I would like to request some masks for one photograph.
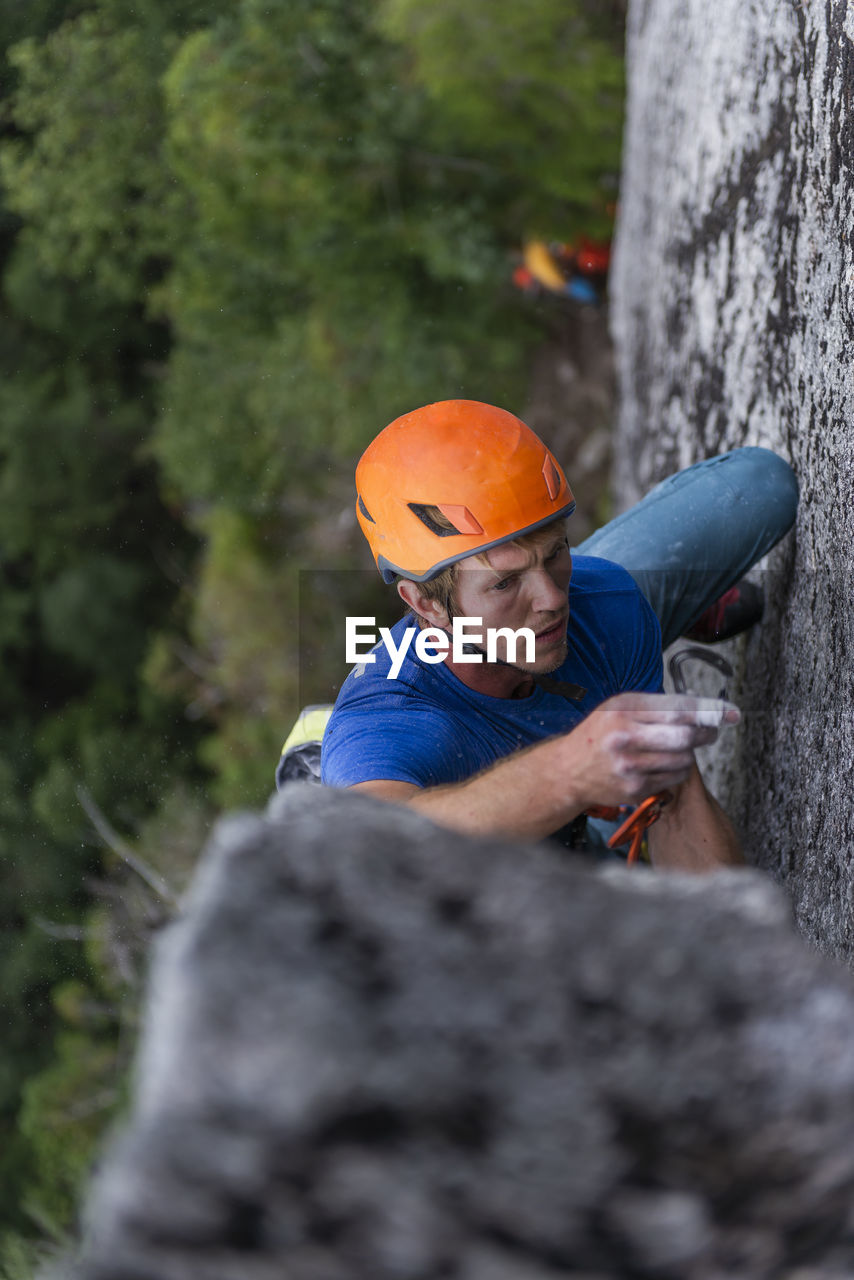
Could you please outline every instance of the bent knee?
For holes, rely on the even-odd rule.
[[[796,516],[799,497],[799,486],[794,470],[786,460],[772,450],[761,446],[745,446],[725,454],[728,473],[727,478],[740,499],[749,505],[758,515],[761,511],[764,521],[776,525],[780,538],[793,524]]]

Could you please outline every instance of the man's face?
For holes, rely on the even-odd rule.
[[[555,669],[564,661],[567,652],[566,629],[569,615],[568,590],[572,567],[564,526],[561,522],[551,533],[522,544],[505,543],[477,558],[471,557],[460,562],[455,595],[455,614],[483,619],[483,628],[531,628],[536,638],[535,663],[526,663],[524,644],[519,644],[513,665],[522,670],[542,675]],[[498,657],[506,661],[508,656],[505,642],[500,640],[497,651]]]

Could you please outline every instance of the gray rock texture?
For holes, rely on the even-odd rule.
[[[784,895],[757,872],[727,872],[708,878],[656,875],[644,869],[603,873],[555,849],[500,845],[443,832],[420,816],[360,797],[296,784],[275,801],[267,818],[240,816],[222,824],[206,853],[182,918],[167,929],[156,951],[134,1101],[128,1125],[104,1160],[88,1206],[85,1245],[77,1262],[56,1273],[68,1280],[544,1280],[552,1279],[839,1280],[854,1273],[854,984],[846,971],[808,949],[794,929]]]
[[[612,279],[612,318],[622,402],[616,451],[621,504],[628,505],[666,473],[742,443],[774,447],[795,466],[802,490],[796,540],[772,558],[764,575],[769,601],[766,623],[738,654],[742,685],[735,692],[744,714],[739,747],[718,791],[742,827],[751,859],[786,883],[801,930],[821,949],[850,961],[854,952],[854,715],[852,573],[854,450],[854,108],[854,6],[845,0],[803,4],[794,0],[631,0],[629,8],[629,103],[619,228]]]

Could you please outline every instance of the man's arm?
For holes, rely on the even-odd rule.
[[[687,781],[676,791],[673,802],[663,810],[660,818],[647,832],[652,865],[660,869],[704,872],[726,866],[742,866],[744,861],[738,837],[731,822],[714,797],[706,789],[696,763]]]
[[[464,782],[425,788],[407,782],[387,780],[366,781],[351,788],[394,803],[405,804],[425,814],[441,825],[472,834],[494,834],[511,839],[538,840],[559,829],[583,811],[583,801],[570,780],[565,736],[517,752]]]
[[[711,800],[696,773],[693,748],[714,741],[718,730],[697,723],[697,699],[667,695],[630,693],[618,695],[602,704],[574,730],[514,754],[465,782],[425,789],[402,781],[380,780],[358,783],[352,788],[423,811],[436,822],[464,832],[500,835],[512,839],[537,840],[551,834],[594,804],[636,803],[654,792],[679,789],[676,799],[656,825],[664,827],[664,837],[659,842],[661,866],[688,865],[678,861],[678,832],[698,821],[701,845],[707,852],[709,866],[721,864],[713,859],[727,844],[707,833],[717,832]],[[727,718],[731,723],[738,717],[734,708]]]

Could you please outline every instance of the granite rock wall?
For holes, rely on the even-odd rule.
[[[854,607],[854,373],[854,5],[841,0],[805,4],[799,0],[631,0],[628,33],[629,112],[610,308],[622,400],[615,452],[621,505],[629,505],[666,473],[744,443],[772,447],[794,465],[802,495],[797,530],[757,573],[767,592],[764,626],[733,650],[739,678],[732,690],[745,715],[736,749],[714,759],[712,784],[741,827],[750,860],[786,884],[802,932],[823,950],[850,961],[854,952]]]

